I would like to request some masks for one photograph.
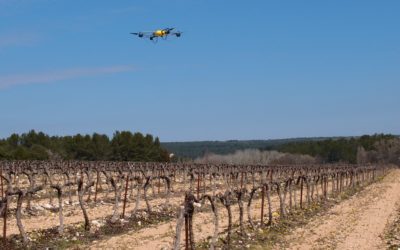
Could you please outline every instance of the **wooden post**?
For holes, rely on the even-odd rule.
[[[265,201],[264,203],[265,195],[265,187],[263,184],[262,189],[262,195],[261,199],[262,197],[261,201],[262,205],[261,203],[261,225],[263,225],[264,209],[264,205]]]
[[[189,237],[188,233],[189,229],[188,222],[188,218],[189,217],[185,216],[185,250],[189,250]]]
[[[300,180],[301,184],[300,182],[301,187],[300,192],[300,208],[302,209],[303,208],[302,204],[303,198],[303,178],[302,176]]]
[[[89,203],[91,196],[91,192],[92,194],[91,189],[90,187],[88,190],[88,195],[87,202]],[[89,171],[90,171],[90,170],[89,169]]]
[[[203,194],[207,193],[206,192],[206,175],[207,174],[203,173]]]
[[[272,184],[273,180],[273,170],[271,170],[270,181]]]
[[[100,175],[99,176],[99,171],[97,171],[97,176],[95,188],[95,196],[94,201],[96,204],[97,200],[98,186]]]
[[[200,173],[198,173],[197,188],[197,199],[199,199],[200,184]]]
[[[167,193],[168,187],[167,189],[167,185],[164,185],[164,192]],[[168,174],[167,175],[163,169],[163,176],[167,176]],[[171,190],[172,188],[172,183],[171,185]]]
[[[160,194],[161,178],[160,179],[161,176],[161,171],[159,171],[158,185],[158,194]]]
[[[243,187],[243,171],[241,174],[241,190]]]
[[[5,246],[7,242],[7,215],[8,205],[8,201],[6,197],[6,201],[5,208],[3,218],[3,242]]]
[[[125,187],[124,200],[123,209],[122,218],[124,218],[125,214],[126,204],[127,196],[128,186],[130,174],[127,174],[126,183]]]
[[[0,180],[1,184],[0,182],[1,188],[1,197],[4,198],[4,194],[3,183],[3,178],[1,177],[2,175],[2,170],[3,170],[1,167],[0,172]]]

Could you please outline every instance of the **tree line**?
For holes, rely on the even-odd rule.
[[[183,157],[179,148],[171,149],[168,144],[160,144],[160,139],[149,134],[144,135],[138,132],[134,133],[127,131],[116,131],[111,138],[107,135],[95,133],[91,135],[57,136],[50,136],[44,133],[32,130],[27,133],[20,134],[13,134],[7,138],[0,140],[0,160],[85,160],[90,161],[101,160],[155,162],[166,162],[170,160],[167,148],[179,157]],[[358,137],[325,138],[309,138],[263,141],[244,141],[208,142],[173,143],[180,147],[185,146],[187,151],[193,148],[199,152],[204,152],[197,157],[215,154],[220,148],[224,149],[220,155],[226,155],[235,148],[239,147],[244,149],[255,148],[262,151],[273,150],[296,155],[308,155],[315,158],[316,162],[329,163],[343,162],[348,163],[369,163],[379,162],[400,164],[400,137],[388,134],[375,134]],[[226,148],[230,149],[225,153]]]
[[[0,160],[86,160],[90,161],[101,160],[124,161],[159,162],[165,162],[169,161],[169,153],[161,147],[159,138],[148,134],[144,135],[138,132],[134,133],[127,131],[116,131],[111,138],[104,134],[95,133],[91,135],[83,135],[79,134],[72,136],[50,136],[42,132],[37,132],[32,130],[27,133],[20,134],[13,134],[7,138],[0,140]]]
[[[280,146],[278,150],[286,153],[310,155],[318,158],[320,162],[331,163],[339,162],[354,163],[372,163],[379,162],[400,164],[400,139],[396,136],[388,134],[375,134],[373,135],[364,135],[360,137],[356,137],[324,140],[320,141],[308,141],[288,143]]]

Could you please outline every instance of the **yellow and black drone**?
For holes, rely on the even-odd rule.
[[[166,40],[168,36],[173,35],[177,37],[180,37],[182,33],[183,32],[177,31],[172,31],[176,29],[174,28],[167,28],[163,29],[159,29],[154,31],[148,31],[132,33],[130,33],[137,36],[140,38],[149,38],[150,40],[155,42],[158,41],[158,38],[162,38],[165,40]]]

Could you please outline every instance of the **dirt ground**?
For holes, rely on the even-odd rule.
[[[321,217],[315,218],[311,221],[305,227],[296,229],[292,234],[286,237],[286,241],[289,245],[288,249],[355,249],[359,250],[366,249],[386,249],[386,243],[384,239],[385,228],[392,223],[395,218],[400,202],[400,170],[397,169],[388,174],[382,181],[372,184],[359,193],[330,209],[326,214]]]
[[[172,221],[138,231],[132,231],[123,235],[96,242],[89,246],[90,249],[134,249],[138,250],[161,249],[170,249],[173,243],[173,239],[175,235],[176,220],[172,220]],[[210,237],[214,231],[213,216],[210,212],[204,212],[200,213],[195,213],[194,218],[194,233],[195,241],[199,242],[206,239],[209,235]],[[219,232],[228,227],[228,217],[226,209],[218,206],[219,222]],[[252,210],[252,217],[255,222],[260,220],[261,199],[258,199],[253,201]],[[239,219],[239,211],[238,206],[232,206],[233,223],[238,223]],[[277,210],[279,206],[278,197],[274,196],[271,199],[273,210]],[[183,236],[184,231],[182,229],[182,240]],[[183,246],[183,239],[181,243]]]
[[[122,235],[96,241],[90,246],[85,246],[84,248],[89,247],[96,249],[108,249],[112,248],[117,249],[160,249],[171,245],[175,234],[176,219],[172,221],[143,229],[140,231],[133,230]],[[23,223],[26,231],[29,232],[53,227],[59,225],[58,212],[51,212],[43,209],[38,216],[26,216],[23,211]],[[200,213],[195,218],[195,223],[204,225],[195,229],[197,237],[196,240],[201,240],[212,234],[213,230],[213,218],[210,212]],[[113,200],[113,193],[110,193],[108,201],[99,203],[94,206],[86,206],[90,220],[96,220],[112,214]],[[74,205],[64,205],[64,225],[82,222],[83,220],[82,213],[79,206],[75,192],[73,192],[72,198]],[[170,204],[182,204],[183,190],[187,190],[188,186],[176,183],[175,187],[177,194],[182,194],[170,198]],[[18,230],[14,214],[8,220],[7,235],[18,234]],[[153,198],[151,188],[148,193],[151,205],[156,206],[165,202],[165,198],[162,198],[157,195]],[[32,206],[36,207],[49,204],[48,198],[32,199]],[[221,209],[219,213],[221,214],[220,227],[227,228],[227,214],[225,209]],[[257,212],[260,208],[260,199],[255,199],[253,207],[254,211],[253,217],[256,221],[259,216]],[[135,204],[134,200],[130,200],[127,204],[126,208],[127,214],[132,211]],[[144,209],[146,205],[142,196],[139,208]],[[278,207],[278,202],[277,197],[272,197],[274,207]],[[99,194],[98,200],[104,200],[105,192]],[[237,208],[234,208],[234,222],[239,220],[235,218],[238,213]],[[224,187],[223,182],[218,182],[218,186]],[[15,201],[9,207],[15,209]],[[54,205],[59,201],[54,196]],[[122,201],[119,207],[120,212],[122,209]],[[64,201],[69,200],[65,196]],[[27,181],[21,183],[27,184]],[[133,194],[136,195],[136,189]],[[0,219],[1,225],[3,220]]]
[[[286,239],[289,244],[284,249],[385,249],[386,247],[383,237],[386,228],[394,219],[396,210],[400,201],[400,170],[395,170],[381,181],[368,186],[364,190],[330,209],[326,214],[321,217],[315,218],[311,221],[305,227],[296,229],[293,233],[287,236]],[[110,238],[93,243],[89,248],[92,249],[108,249],[112,248],[117,249],[169,249],[174,237],[176,220],[171,221],[171,222],[160,224],[150,228],[146,228],[139,231],[132,231],[120,236]],[[194,217],[195,223],[195,237],[196,241],[203,240],[212,234],[213,228],[212,216],[208,213],[199,213]],[[227,225],[227,220],[226,211],[220,209],[220,227],[224,229]],[[260,206],[259,201],[254,204],[253,216],[256,217]],[[236,206],[233,210],[234,222],[237,222],[236,213]],[[273,199],[274,208],[277,208],[277,201]],[[282,249],[280,246],[276,249]]]
[[[23,218],[22,222],[25,230],[27,232],[54,227],[59,225],[58,212],[52,212],[44,210],[37,216],[27,216],[26,215],[23,209]],[[90,206],[86,205],[86,207],[90,220],[94,220],[103,219],[107,216],[112,215],[114,206],[113,199],[114,195],[112,192],[108,195],[108,199],[105,199],[105,192],[99,192],[98,200],[101,201],[94,206]],[[64,221],[64,225],[72,224],[81,222],[83,224],[83,219],[82,212],[79,206],[77,196],[74,191],[72,197],[73,205],[63,205]],[[188,186],[180,183],[175,183],[175,189],[177,196],[171,195],[170,204],[178,204],[182,203],[184,195],[184,190],[188,190]],[[7,221],[7,235],[20,234],[16,223],[16,219],[13,212],[11,217]],[[149,189],[148,194],[151,206],[157,206],[164,203],[166,199],[158,195],[154,196],[151,188]],[[48,198],[32,199],[32,207],[35,207],[45,205],[50,205]],[[126,205],[127,216],[132,211],[135,206],[136,188],[134,191],[134,198],[129,200]],[[141,196],[139,209],[144,209],[146,206],[142,193]],[[122,197],[120,198],[119,210],[122,214]],[[10,208],[16,208],[15,200],[10,204]],[[57,207],[58,202],[57,198],[53,197],[53,202]],[[22,180],[21,183],[26,186],[28,182]],[[3,219],[0,217],[0,224],[3,225]],[[64,202],[68,200],[68,197],[63,197]],[[161,188],[161,194],[164,190],[164,187]],[[177,223],[174,219],[171,223]],[[158,193],[156,187],[154,192]],[[103,180],[103,187],[106,180]],[[25,208],[26,204],[24,202],[23,207]],[[104,203],[103,200],[109,200]],[[213,219],[210,215],[210,221]],[[221,181],[218,186],[222,185]],[[46,193],[46,190],[41,192]],[[145,235],[149,234],[147,231]]]
[[[387,226],[395,220],[395,211],[399,209],[400,199],[400,170],[394,170],[381,181],[366,187],[364,190],[332,208],[322,217],[315,218],[302,228],[297,228],[291,234],[286,236],[286,242],[285,249],[385,249],[385,242],[382,236]],[[121,235],[107,238],[92,242],[89,246],[82,246],[83,249],[170,249],[175,233],[176,220],[174,220],[138,230],[133,230]],[[195,213],[194,220],[195,241],[199,242],[212,235],[214,229],[212,213],[208,212]],[[39,217],[25,218],[23,222],[27,231],[39,228],[47,228],[58,225],[57,213],[48,213]],[[112,203],[107,203],[88,209],[90,220],[101,218],[112,213]],[[66,206],[64,211],[71,213],[65,217],[65,223],[70,224],[82,221],[81,212],[75,203],[74,208]],[[219,206],[220,232],[227,227],[227,213],[225,209]],[[256,199],[252,207],[252,216],[255,222],[259,221],[260,199]],[[9,223],[9,234],[18,233],[13,217]],[[232,209],[234,223],[239,222],[238,209],[235,204]],[[271,198],[273,210],[277,210],[279,206],[278,199],[275,195]],[[158,197],[151,201],[153,206],[164,202],[164,198]],[[182,202],[179,197],[171,197],[171,204],[178,204]],[[127,205],[127,211],[132,211],[134,204],[131,200]],[[39,202],[33,202],[33,204],[49,203],[46,199]],[[139,207],[145,208],[143,198]],[[44,223],[43,217],[47,217]],[[100,199],[104,197],[103,193]]]

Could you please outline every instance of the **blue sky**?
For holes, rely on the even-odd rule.
[[[284,138],[294,137],[356,135],[376,133],[400,133],[400,1],[344,1],[292,1],[146,0],[142,1],[0,0],[0,138],[34,129],[54,135],[100,132],[111,135],[116,130],[138,131],[159,136],[161,141],[175,141]],[[173,26],[184,32],[181,38],[173,38],[156,44],[131,36],[131,32]]]

